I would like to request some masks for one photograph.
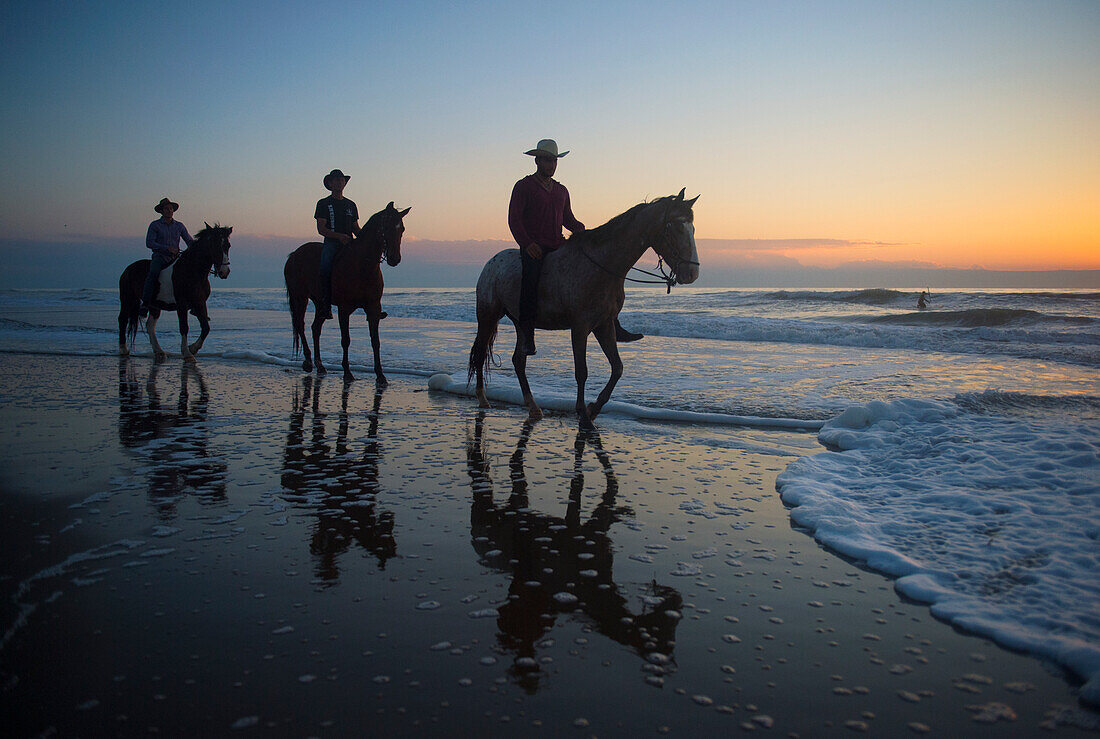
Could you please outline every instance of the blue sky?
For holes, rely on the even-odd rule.
[[[354,175],[347,192],[366,215],[393,200],[414,209],[406,225],[411,241],[508,240],[505,211],[512,182],[532,169],[522,152],[547,135],[572,152],[559,169],[581,220],[595,226],[643,199],[676,192],[703,193],[695,211],[698,236],[737,244],[710,257],[732,265],[751,242],[768,254],[819,267],[868,260],[919,261],[933,266],[1014,269],[1100,267],[1096,205],[1100,200],[1100,2],[893,2],[476,3],[198,3],[162,8],[142,3],[7,3],[0,12],[1,158],[7,175],[0,184],[0,240],[75,241],[141,237],[163,194],[184,204],[178,217],[196,228],[205,220],[234,224],[238,244],[272,252],[313,237],[312,211],[323,173],[337,166]],[[781,243],[820,240],[821,249],[783,252]]]

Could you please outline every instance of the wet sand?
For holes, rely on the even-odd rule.
[[[774,487],[775,476],[793,459],[818,449],[812,433],[654,425],[607,417],[596,434],[580,434],[572,417],[553,414],[533,425],[516,406],[480,413],[470,399],[428,391],[425,378],[394,375],[383,392],[368,377],[346,386],[337,373],[320,379],[277,367],[208,359],[192,370],[170,361],[4,354],[0,400],[2,560],[0,579],[0,710],[14,735],[226,734],[236,730],[298,736],[491,734],[712,736],[750,730],[807,737],[867,733],[878,736],[1085,735],[1097,716],[1078,707],[1072,686],[1058,669],[952,629],[894,592],[890,580],[826,551],[792,525]]]

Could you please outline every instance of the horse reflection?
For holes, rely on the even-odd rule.
[[[512,576],[508,601],[498,609],[498,639],[502,647],[515,655],[509,674],[529,693],[535,693],[544,677],[536,654],[560,614],[583,615],[598,632],[646,657],[648,671],[660,674],[671,669],[678,612],[683,600],[676,589],[653,582],[645,587],[639,612],[632,611],[624,589],[613,581],[613,545],[608,533],[611,526],[632,510],[614,505],[619,485],[597,432],[581,430],[575,438],[574,468],[566,515],[562,518],[530,510],[523,458],[536,421],[528,419],[523,425],[518,444],[510,459],[511,494],[505,504],[495,503],[489,463],[483,449],[484,412],[477,414],[473,437],[467,437],[467,468],[472,484],[471,533],[474,549],[490,565]],[[583,458],[587,446],[593,449],[605,475],[605,492],[587,520],[581,520],[581,498],[584,485]]]
[[[210,395],[202,371],[195,365],[183,363],[180,369],[180,390],[175,406],[163,406],[157,386],[162,364],[152,364],[144,385],[138,380],[133,366],[128,358],[120,358],[119,363],[119,438],[122,446],[140,453],[148,462],[148,498],[163,521],[173,518],[179,501],[185,494],[192,494],[204,505],[224,502],[226,498],[227,463],[209,450],[208,429],[206,425]],[[192,379],[197,381],[199,396],[192,401],[189,388]]]
[[[383,385],[376,386],[365,446],[358,457],[350,451],[348,441],[349,424],[348,403],[351,385],[344,383],[334,445],[330,445],[326,433],[326,415],[318,408],[322,379],[305,376],[300,390],[295,386],[281,480],[289,501],[314,508],[316,520],[309,548],[316,560],[315,571],[317,578],[334,584],[339,578],[338,558],[357,543],[376,558],[379,569],[384,569],[387,560],[396,555],[396,544],[393,536],[394,518],[392,511],[376,511],[376,496],[380,492],[379,467],[382,451],[377,436]],[[307,405],[310,419],[308,442],[306,436]]]

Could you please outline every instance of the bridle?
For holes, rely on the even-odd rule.
[[[226,244],[226,248],[219,251],[220,255],[226,260],[219,264],[212,261],[209,273],[210,276],[217,276],[219,268],[224,267],[228,268],[230,265],[230,260],[228,255],[229,243],[228,237],[221,240],[221,244]]]
[[[677,265],[699,266],[699,262],[683,258],[677,257],[677,264],[668,264],[671,274],[666,273],[664,257],[654,247],[654,251],[658,254],[658,259],[655,272],[633,266],[628,269],[627,274],[618,275],[594,259],[582,246],[579,250],[587,259],[604,272],[619,279],[639,284],[662,284],[666,286],[666,294],[670,294],[672,287],[677,283]],[[672,229],[675,221],[667,220],[664,225],[662,232],[663,239],[666,244],[672,244]],[[629,276],[630,271],[635,271],[658,279],[650,280],[634,278]],[[644,248],[647,248],[644,237],[641,241]]]

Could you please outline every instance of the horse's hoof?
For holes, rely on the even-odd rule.
[[[588,404],[586,409],[588,415],[590,419],[594,419],[599,414],[600,410],[594,403]]]
[[[540,408],[534,407],[529,409],[529,419],[535,421],[543,419],[543,414]]]
[[[188,354],[183,357],[183,361],[190,364],[196,364],[198,359],[192,354]]]
[[[316,366],[316,370],[319,375],[322,375],[327,374],[327,370],[325,367],[318,363]]]
[[[197,354],[201,347],[202,346],[197,343],[188,346],[190,354]]]
[[[492,407],[487,400],[481,400],[478,407],[482,409],[491,409]]]
[[[376,374],[376,385],[381,386],[388,386],[388,381],[386,377],[381,374]]]
[[[119,350],[119,354],[124,357],[129,356],[130,352],[128,348],[124,345],[120,345]]]
[[[163,362],[167,360],[167,354],[163,352],[154,352],[154,358],[155,362],[159,363]]]
[[[307,373],[312,372],[313,368],[312,363],[308,362],[303,362],[302,366],[302,370]]]
[[[350,383],[356,380],[354,375],[349,372],[345,372],[343,376],[343,381],[346,383]]]
[[[581,429],[588,431],[594,430],[595,428],[594,424],[591,418],[587,416],[579,416],[579,424]]]

